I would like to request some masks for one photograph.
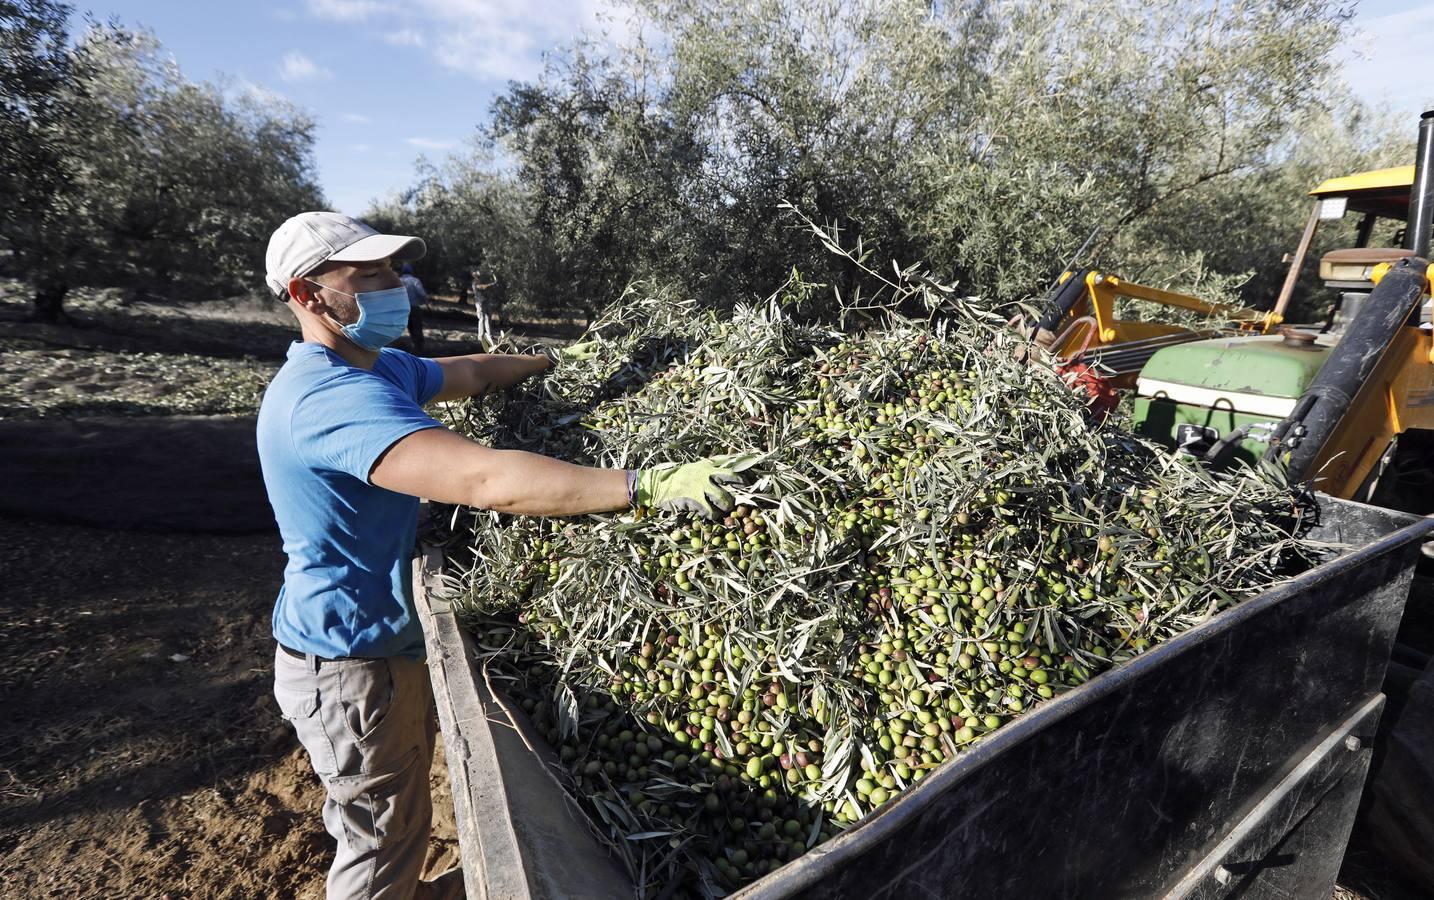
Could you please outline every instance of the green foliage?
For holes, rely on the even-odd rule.
[[[1211,288],[1249,302],[1270,300],[1308,212],[1302,195],[1323,177],[1406,158],[1412,129],[1352,111],[1331,56],[1347,15],[1331,0],[1151,5],[1130,0],[969,0],[962,2],[643,0],[629,39],[615,45],[581,44],[553,59],[538,82],[510,86],[481,130],[499,152],[451,160],[443,179],[426,178],[406,207],[420,234],[440,227],[461,186],[488,178],[502,183],[524,262],[512,281],[530,298],[601,305],[637,277],[678,283],[710,304],[725,305],[758,296],[792,265],[847,294],[857,288],[861,275],[818,247],[778,206],[784,201],[877,256],[922,263],[966,290],[1007,304],[1041,291],[1097,225],[1103,230],[1087,262],[1173,288]]]
[[[554,770],[628,869],[639,897],[720,897],[808,852],[1028,711],[1270,585],[1304,554],[1291,537],[1300,497],[1271,469],[1218,473],[1172,463],[1167,453],[1117,429],[1091,427],[1085,402],[1050,366],[1015,352],[1023,340],[979,299],[962,299],[921,271],[867,298],[866,320],[854,331],[806,323],[791,313],[816,289],[795,275],[765,304],[739,304],[729,316],[639,285],[609,307],[585,337],[600,351],[490,399],[450,404],[445,411],[454,427],[492,447],[524,449],[584,463],[634,466],[739,453],[745,460],[732,511],[719,521],[655,508],[559,520],[459,509],[451,517],[457,563],[447,579],[454,610],[476,634],[486,672],[525,708],[562,761]],[[941,311],[935,323],[887,315],[891,308]],[[771,822],[802,841],[778,841]]]
[[[421,181],[405,194],[374,205],[363,217],[368,223],[382,230],[423,236],[429,250],[425,256],[414,263],[415,272],[430,290],[451,291],[466,297],[470,289],[473,269],[499,272],[509,288],[510,301],[533,311],[577,308],[569,294],[560,293],[564,277],[551,248],[536,235],[530,197],[512,177],[492,171],[491,155],[480,145],[465,155],[451,157],[439,164],[420,162]]]
[[[20,108],[18,128],[31,137],[30,167],[23,176],[25,199],[3,218],[3,233],[21,271],[36,289],[36,315],[56,319],[68,288],[75,285],[123,285],[154,292],[179,287],[192,294],[232,290],[254,281],[268,235],[288,214],[322,204],[312,173],[312,123],[290,107],[251,99],[229,100],[217,86],[188,82],[152,36],[96,25],[63,53],[63,21],[55,21],[46,44],[32,44],[30,65],[37,69],[47,48],[58,82],[48,90],[45,104]]]
[[[616,295],[635,274],[634,261],[652,258],[655,247],[669,246],[673,263],[691,255],[683,233],[687,210],[677,201],[700,158],[688,135],[656,105],[650,77],[640,60],[591,59],[579,50],[572,59],[554,64],[553,76],[545,84],[517,86],[495,103],[491,131],[517,160],[516,178],[526,202],[532,227],[546,249],[547,263],[531,267],[528,274],[549,279],[545,292],[591,311]],[[524,286],[524,292],[538,295],[544,289]],[[524,277],[509,279],[520,285]]]
[[[0,236],[13,252],[17,233],[44,215],[52,197],[62,190],[67,173],[63,161],[63,150],[56,133],[64,114],[63,87],[71,73],[71,60],[66,48],[69,7],[47,0],[0,0],[0,194],[6,201],[0,208]]]
[[[1213,300],[1230,300],[1271,307],[1287,273],[1284,256],[1293,252],[1311,211],[1308,191],[1327,178],[1375,168],[1407,164],[1413,160],[1413,124],[1379,111],[1364,110],[1341,92],[1334,92],[1322,107],[1308,114],[1286,147],[1272,147],[1270,164],[1252,167],[1224,179],[1207,182],[1166,201],[1159,215],[1145,217],[1110,254],[1120,259],[1128,278],[1188,292]],[[1288,318],[1293,321],[1310,321],[1323,315],[1322,294],[1317,289],[1317,267],[1307,263]],[[1353,245],[1355,215],[1340,223],[1322,223],[1310,251],[1312,261],[1328,250]],[[1180,259],[1199,253],[1202,271],[1246,276],[1233,295],[1213,296],[1194,270],[1181,271]],[[1393,235],[1377,231],[1374,244],[1387,244]]]

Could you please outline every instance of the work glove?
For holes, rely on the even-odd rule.
[[[572,344],[557,351],[558,358],[563,361],[584,361],[596,358],[599,354],[598,341],[585,341]]]
[[[638,505],[700,514],[708,518],[716,518],[718,511],[728,511],[735,503],[725,486],[742,482],[739,473],[756,462],[756,457],[749,455],[722,456],[687,464],[667,464],[639,470],[636,481],[635,500]]]

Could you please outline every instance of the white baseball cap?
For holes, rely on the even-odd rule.
[[[336,212],[315,211],[298,214],[286,220],[271,236],[266,253],[266,283],[280,298],[287,295],[289,280],[306,275],[327,261],[365,262],[383,259],[413,260],[422,257],[427,250],[424,241],[417,237],[382,234],[361,221]]]

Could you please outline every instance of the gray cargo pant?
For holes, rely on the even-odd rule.
[[[312,657],[296,658],[281,647],[275,650],[275,693],[282,714],[294,727],[328,793],[322,815],[327,831],[338,843],[327,881],[328,900],[409,900],[415,893],[427,849],[432,813],[428,779],[437,728],[427,664],[402,657],[322,661]]]

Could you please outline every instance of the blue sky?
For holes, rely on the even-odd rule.
[[[541,70],[542,54],[572,40],[581,31],[622,31],[625,18],[601,0],[288,0],[112,0],[88,6],[77,0],[78,9],[152,30],[192,80],[226,81],[235,90],[275,93],[296,103],[318,119],[316,158],[320,183],[334,208],[360,215],[373,199],[412,184],[417,157],[440,157],[472,135],[494,96],[511,80],[532,78]],[[1434,3],[1429,0],[1364,0],[1355,17],[1357,32],[1338,52],[1346,62],[1346,79],[1360,96],[1408,113],[1411,120],[1434,96],[1434,78],[1429,77],[1429,47],[1434,46]],[[1398,35],[1375,55],[1376,39],[1382,35]]]
[[[469,0],[112,0],[70,0],[80,12],[151,30],[192,80],[224,81],[235,90],[274,93],[296,103],[317,119],[316,161],[321,185],[334,209],[360,215],[373,199],[412,184],[415,160],[422,154],[438,159],[473,135],[493,99],[512,80],[536,77],[544,53],[570,41],[584,29],[595,32],[619,27],[602,0],[528,0],[524,3]]]

